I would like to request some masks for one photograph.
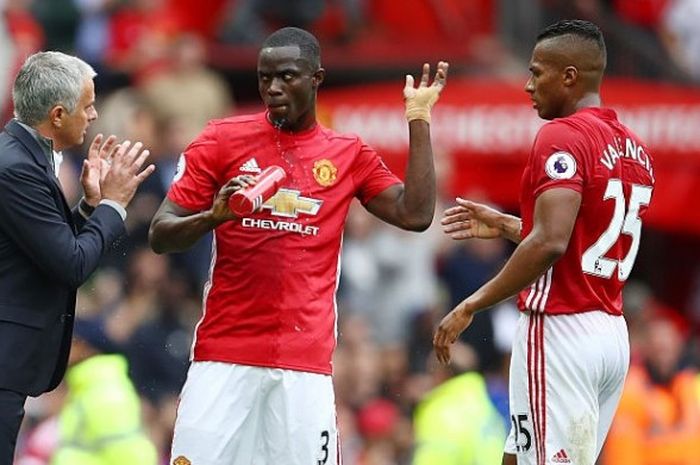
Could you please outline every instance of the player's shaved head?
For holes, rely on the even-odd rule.
[[[571,66],[576,68],[585,87],[593,86],[597,89],[601,83],[607,60],[607,53],[603,36],[599,28],[593,23],[582,20],[563,20],[544,28],[537,37],[537,47],[543,60],[561,69]]]
[[[302,29],[294,27],[286,27],[276,31],[266,38],[261,47],[261,49],[278,47],[295,46],[299,48],[300,54],[300,58],[307,62],[313,71],[320,68],[320,45],[316,37],[312,34]]]

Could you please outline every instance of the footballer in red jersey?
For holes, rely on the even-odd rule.
[[[581,110],[568,117],[555,120],[544,125],[538,133],[522,179],[521,197],[522,237],[526,237],[532,231],[536,197],[548,189],[565,188],[579,192],[582,199],[577,218],[565,252],[537,281],[519,294],[519,306],[521,310],[554,314],[563,313],[576,313],[600,310],[616,315],[622,315],[622,288],[631,271],[639,248],[642,220],[651,200],[654,182],[652,158],[646,146],[627,128],[619,122],[614,110],[590,107]]]
[[[332,356],[336,343],[336,316],[335,294],[338,283],[342,234],[350,203],[355,197],[375,216],[402,229],[422,232],[432,223],[435,203],[435,179],[430,138],[430,111],[445,83],[449,64],[440,61],[432,85],[428,85],[430,68],[425,63],[419,85],[414,87],[413,76],[407,76],[404,94],[409,132],[409,160],[404,183],[388,171],[376,152],[355,136],[339,134],[316,122],[316,93],[326,74],[320,63],[320,48],[315,36],[299,28],[283,28],[270,35],[261,46],[257,67],[259,92],[267,110],[261,113],[212,121],[183,153],[170,191],[153,219],[149,235],[151,246],[158,253],[183,251],[209,231],[214,231],[210,277],[204,291],[202,318],[196,328],[193,358],[178,408],[171,453],[171,463],[219,465],[242,464],[336,465],[340,463],[332,378]],[[256,183],[255,175],[272,166],[280,166],[287,174],[277,191],[250,214],[238,217],[230,211],[228,201],[233,193]]]
[[[638,251],[643,218],[651,202],[654,183],[653,159],[644,143],[618,120],[614,110],[601,108],[600,87],[606,63],[606,50],[601,31],[589,21],[565,20],[548,27],[539,34],[530,63],[531,76],[525,88],[539,116],[548,121],[537,134],[521,180],[521,218],[501,213],[485,205],[458,198],[458,205],[447,210],[442,221],[446,232],[455,239],[505,237],[518,245],[500,273],[457,306],[441,322],[433,338],[437,356],[443,363],[449,360],[449,347],[471,322],[474,314],[516,294],[521,314],[512,352],[509,393],[512,427],[504,448],[504,465],[543,465],[553,463],[594,464],[607,434],[622,391],[629,361],[629,338],[622,312],[622,289],[631,272]]]
[[[338,280],[339,253],[343,228],[351,200],[356,197],[364,204],[386,189],[401,182],[383,164],[377,154],[357,137],[338,134],[317,124],[306,131],[291,133],[276,128],[269,120],[267,112],[211,122],[181,157],[181,169],[167,196],[170,201],[189,210],[200,211],[210,208],[216,193],[228,180],[240,175],[255,174],[272,165],[281,166],[288,175],[281,188],[256,211],[235,221],[227,222],[215,229],[210,284],[204,298],[204,317],[196,328],[193,361],[217,361],[331,374],[331,358],[335,343],[336,316],[334,298]]]

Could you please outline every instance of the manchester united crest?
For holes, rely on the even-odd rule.
[[[182,456],[179,456],[173,460],[173,465],[191,465],[191,462],[186,457]]]
[[[313,173],[314,177],[318,184],[324,187],[332,186],[336,181],[337,177],[337,169],[331,161],[327,159],[322,159],[314,162]]]

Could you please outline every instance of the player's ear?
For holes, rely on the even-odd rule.
[[[314,89],[318,88],[323,81],[325,77],[325,69],[321,68],[319,68],[312,76],[312,85]]]
[[[566,87],[572,86],[576,84],[579,72],[575,66],[570,65],[565,68],[563,72],[563,82]]]

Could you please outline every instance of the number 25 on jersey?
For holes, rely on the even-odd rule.
[[[624,195],[622,180],[613,178],[609,180],[603,198],[606,200],[613,199],[615,203],[613,215],[610,224],[594,244],[587,249],[582,256],[582,270],[586,273],[603,278],[610,279],[617,268],[617,276],[620,281],[625,281],[629,276],[633,267],[639,248],[642,222],[639,216],[640,207],[649,205],[653,187],[633,184],[628,202]],[[632,240],[630,249],[625,257],[621,260],[608,258],[604,256],[617,241],[621,233],[631,236]]]

